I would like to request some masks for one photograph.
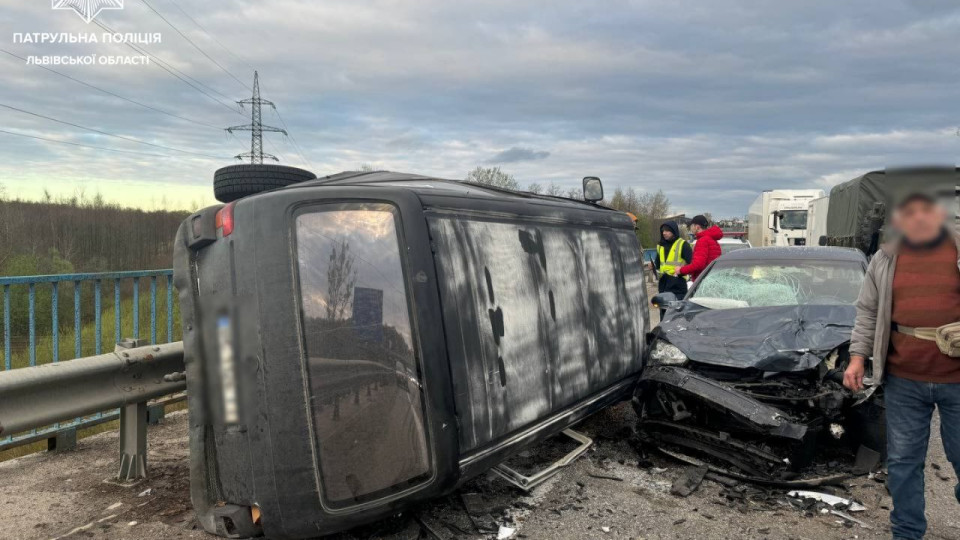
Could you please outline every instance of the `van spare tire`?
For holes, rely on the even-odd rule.
[[[316,179],[316,175],[309,171],[289,166],[266,164],[239,164],[221,168],[214,173],[214,191],[216,199],[221,202],[228,203],[247,196],[305,181]]]

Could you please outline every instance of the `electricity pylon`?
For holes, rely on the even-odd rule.
[[[245,105],[251,105],[251,123],[247,125],[229,127],[225,130],[231,133],[235,131],[251,131],[251,152],[235,156],[240,160],[249,158],[251,164],[262,164],[265,158],[280,161],[277,157],[263,152],[263,132],[278,132],[288,135],[284,129],[262,125],[261,105],[267,105],[275,109],[275,103],[260,98],[259,74],[255,71],[253,91],[253,97],[237,102],[242,110]]]

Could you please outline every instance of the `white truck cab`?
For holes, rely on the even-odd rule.
[[[810,202],[825,196],[824,190],[815,189],[797,190],[781,189],[765,191],[751,205],[749,213],[749,241],[754,247],[777,246],[783,247],[807,245],[807,234]]]

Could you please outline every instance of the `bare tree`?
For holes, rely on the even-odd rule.
[[[478,167],[469,172],[466,177],[467,182],[514,190],[519,190],[520,186],[516,179],[511,175],[502,171],[499,167],[486,168]]]
[[[350,244],[345,238],[338,245],[334,245],[329,258],[329,265],[327,270],[328,288],[328,296],[326,309],[328,320],[338,320],[343,319],[347,308],[350,303],[356,281],[355,257],[350,252]]]
[[[545,194],[552,196],[561,197],[559,196],[564,196],[564,192],[561,186],[560,186],[552,182],[547,186]]]
[[[542,184],[536,182],[530,183],[527,188],[527,191],[534,194],[539,194],[543,193],[544,188]]]
[[[670,201],[662,191],[638,194],[632,187],[625,189],[618,187],[611,198],[609,206],[620,211],[633,213],[637,218],[638,236],[643,246],[651,245],[658,241],[659,235],[659,228],[670,211]]]

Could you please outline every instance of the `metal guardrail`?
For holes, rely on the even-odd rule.
[[[146,444],[147,404],[149,400],[184,391],[186,387],[182,342],[137,347],[138,343],[131,341],[127,346],[119,344],[115,352],[71,361],[0,372],[0,435],[11,435],[43,427],[65,420],[119,407],[121,454],[119,480],[129,480],[146,477]]]
[[[63,360],[82,357],[86,353],[102,354],[104,349],[103,304],[105,285],[113,284],[113,341],[119,344],[124,334],[132,330],[133,340],[139,340],[141,331],[141,281],[149,281],[149,343],[157,343],[160,338],[158,310],[158,292],[162,286],[165,294],[165,342],[172,342],[174,338],[174,295],[172,270],[163,270],[0,277],[3,300],[3,371],[13,371],[46,363],[56,364]],[[0,451],[47,439],[49,449],[71,447],[75,442],[77,429],[87,428],[119,418],[120,410],[106,411],[102,410],[91,416],[74,418],[64,423],[43,427],[26,434],[0,436]],[[70,335],[70,329],[61,328],[60,305],[71,303],[63,295],[72,293],[73,315],[73,353],[65,358],[61,351],[61,341]],[[50,326],[48,335],[38,329],[38,303],[49,304]],[[12,323],[14,315],[27,316],[27,323],[17,348]],[[26,313],[13,313],[13,299],[22,300],[26,297]],[[38,338],[49,341],[49,355],[41,355],[38,351]],[[92,306],[92,319],[83,320],[83,305]],[[128,314],[122,307],[128,299],[131,303]],[[94,335],[91,345],[89,338],[91,331]],[[84,329],[92,321],[93,328]],[[128,325],[122,324],[129,317]]]

